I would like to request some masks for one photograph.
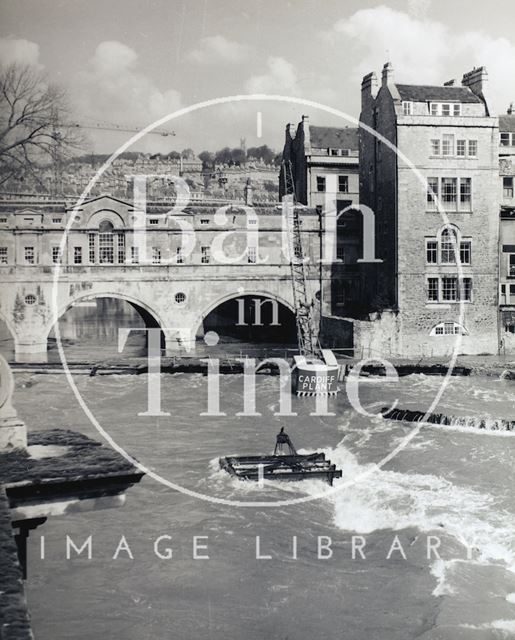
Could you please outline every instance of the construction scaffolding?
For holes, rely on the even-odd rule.
[[[313,316],[313,306],[308,299],[306,281],[306,275],[305,258],[302,243],[299,209],[296,205],[295,190],[291,161],[283,159],[282,170],[282,175],[284,182],[283,211],[285,212],[293,294],[294,308],[300,354],[309,357],[320,357],[321,353],[318,337]]]

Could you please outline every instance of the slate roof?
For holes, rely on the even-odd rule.
[[[353,149],[357,151],[359,147],[358,134],[358,128],[341,128],[316,126],[310,125],[309,129],[310,131],[311,146],[315,148]]]
[[[515,114],[511,115],[503,115],[499,116],[499,132],[515,132]]]
[[[21,505],[50,503],[60,495],[64,501],[69,494],[80,499],[89,498],[93,499],[106,495],[117,495],[140,480],[144,474],[118,453],[83,434],[61,429],[51,429],[28,433],[28,446],[66,447],[65,452],[41,458],[31,457],[26,449],[13,449],[0,454],[0,640],[35,640],[30,627],[21,569],[16,548],[11,519],[12,509]]]
[[[417,102],[438,101],[464,103],[480,103],[481,99],[467,87],[457,86],[441,86],[419,85],[395,84],[398,90],[402,100]]]

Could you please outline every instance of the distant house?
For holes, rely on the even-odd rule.
[[[358,311],[361,285],[357,262],[362,252],[362,229],[361,214],[352,207],[359,202],[359,137],[357,128],[316,126],[309,123],[309,116],[303,116],[294,134],[291,123],[287,125],[279,185],[281,199],[291,188],[292,182],[296,201],[318,211],[322,230],[326,233],[329,225],[324,214],[330,210],[337,212],[336,248],[331,263],[326,262],[322,270],[321,287],[322,316],[352,315]]]
[[[324,205],[327,193],[335,194],[337,202],[337,209],[341,210],[350,204],[358,201],[359,193],[359,150],[358,129],[347,127],[343,128],[316,126],[310,124],[308,116],[303,116],[293,136],[291,123],[287,125],[282,159],[290,162],[292,171],[297,201],[313,208]],[[284,169],[281,169],[279,188],[281,198],[286,193]],[[335,180],[331,181],[330,176],[335,176]]]

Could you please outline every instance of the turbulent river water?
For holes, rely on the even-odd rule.
[[[146,466],[176,484],[207,497],[244,501],[286,500],[310,495],[314,500],[297,504],[245,507],[217,503],[165,487],[148,477],[128,492],[125,507],[52,518],[29,538],[28,598],[37,640],[91,640],[97,638],[215,640],[311,639],[388,640],[467,640],[515,637],[515,504],[513,485],[515,440],[513,434],[426,426],[384,467],[373,467],[416,426],[362,415],[353,410],[344,392],[330,403],[334,415],[315,416],[311,398],[292,399],[296,416],[278,417],[278,377],[257,376],[256,392],[258,416],[241,416],[243,376],[223,375],[220,384],[222,417],[201,416],[207,408],[207,378],[199,374],[162,375],[162,407],[170,416],[145,417],[147,376],[76,376],[77,387],[95,416],[116,442]],[[253,484],[236,481],[218,469],[216,461],[221,454],[270,452],[282,424],[300,450],[322,449],[344,472],[333,493],[319,497],[326,485],[315,481],[291,484]],[[101,438],[82,411],[63,375],[17,374],[16,408],[32,430],[64,426]],[[489,378],[452,378],[438,407],[439,412],[513,419],[513,382]],[[414,374],[390,385],[377,378],[360,383],[360,400],[371,413],[397,399],[400,407],[427,410],[443,379]],[[91,534],[93,557],[66,557],[66,535],[80,546]],[[207,536],[196,542],[207,546],[197,552],[210,559],[193,559],[193,536]],[[160,559],[154,552],[155,539],[167,535],[157,545],[162,556],[172,548],[172,558]],[[123,535],[133,558],[124,549],[113,559]],[[40,535],[45,535],[46,559],[40,557]],[[256,560],[256,536],[260,536],[260,554],[272,557]],[[439,549],[428,558],[427,545],[440,541]]]

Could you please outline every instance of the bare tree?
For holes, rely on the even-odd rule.
[[[83,135],[71,122],[68,104],[64,90],[48,82],[46,76],[36,68],[27,65],[14,64],[0,67],[0,185],[4,184],[12,178],[22,180],[30,177],[42,186],[40,175],[41,167],[51,165],[58,174],[58,167],[79,148],[83,142]]]

